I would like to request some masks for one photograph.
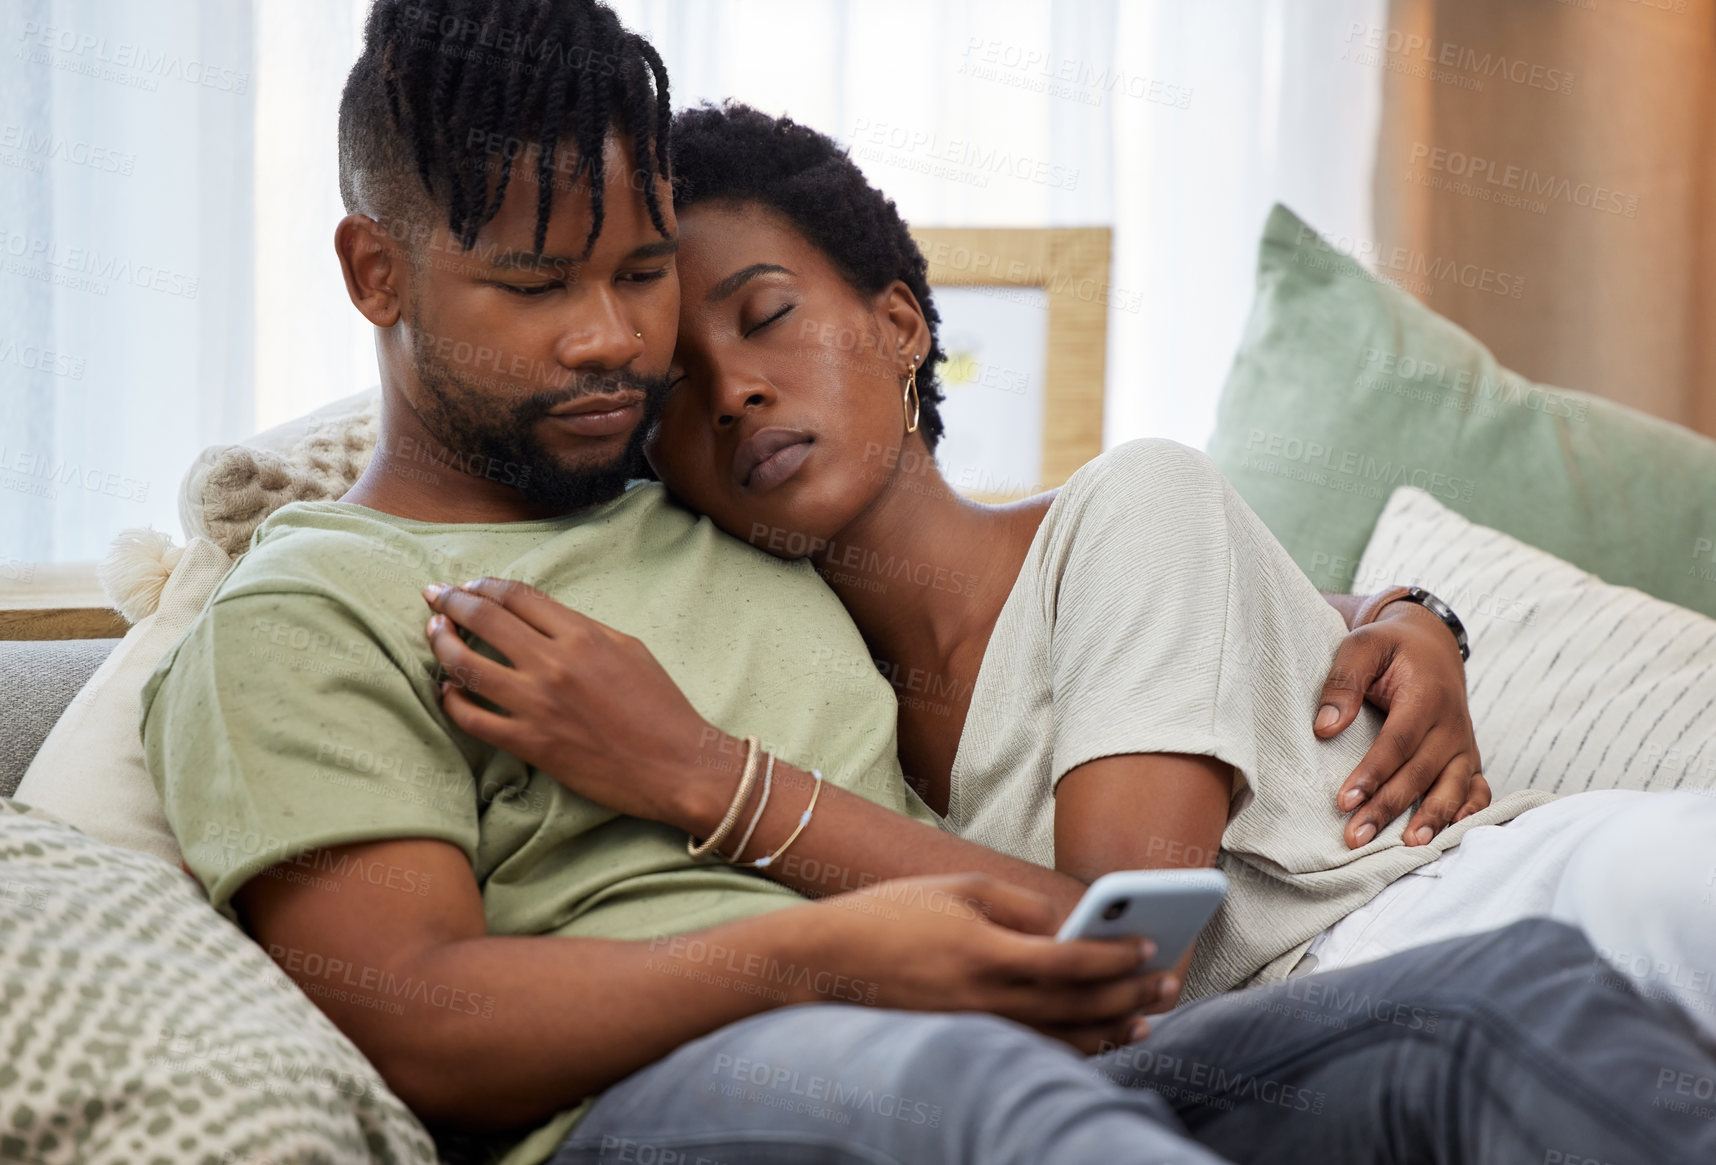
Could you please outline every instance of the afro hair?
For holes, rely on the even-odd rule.
[[[893,202],[869,183],[844,149],[830,137],[785,117],[776,118],[739,102],[682,110],[673,120],[670,138],[675,208],[681,209],[704,202],[731,201],[759,204],[783,216],[833,263],[854,290],[864,296],[876,296],[897,280],[909,287],[922,310],[932,342],[916,379],[921,403],[919,431],[932,451],[944,431],[938,408],[943,398],[936,369],[945,357],[937,337],[939,318],[927,280],[927,263]]]

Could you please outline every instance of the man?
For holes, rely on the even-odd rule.
[[[385,405],[373,464],[343,501],[291,507],[274,516],[144,692],[148,761],[189,864],[211,893],[362,1048],[401,1097],[464,1153],[480,1133],[508,1165],[553,1161],[882,1161],[1555,1160],[1563,1149],[1604,1160],[1690,1161],[1716,1143],[1708,1121],[1648,1108],[1662,1075],[1716,1072],[1679,1025],[1657,1020],[1632,993],[1597,982],[1591,948],[1568,929],[1540,922],[1287,987],[1183,1008],[1144,1043],[1127,1042],[1163,984],[1137,975],[1141,949],[1128,943],[1055,943],[1046,936],[1069,903],[1066,879],[942,835],[900,781],[886,681],[830,684],[826,653],[864,651],[843,611],[803,564],[783,564],[724,537],[647,486],[625,489],[663,389],[678,308],[666,166],[667,79],[655,52],[591,0],[498,0],[440,5],[378,0],[340,109],[344,218],[335,237],[351,300],[376,327]],[[524,580],[644,644],[709,721],[825,771],[830,786],[818,828],[892,811],[924,820],[920,867],[947,875],[884,883],[806,904],[788,884],[686,856],[684,831],[600,806],[456,730],[442,710],[419,585],[482,574]],[[593,739],[590,763],[676,766],[688,781],[731,780],[737,766],[726,736],[612,757]],[[1126,1043],[1089,1065],[1065,1053]],[[615,703],[613,718],[647,716],[649,709]]]

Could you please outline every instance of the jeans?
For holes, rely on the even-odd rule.
[[[559,1148],[551,1164],[736,1165],[755,1163],[1204,1165],[1217,1162],[1325,1165],[1708,1165],[1716,1160],[1716,1058],[1680,1012],[1642,997],[1606,967],[1579,931],[1548,919],[1529,919],[1492,932],[1412,949],[1378,961],[1204,1000],[1158,1018],[1149,1039],[1088,1059],[1015,1023],[980,1014],[924,1014],[825,1004],[785,1008],[750,1018],[692,1042],[609,1089]]]

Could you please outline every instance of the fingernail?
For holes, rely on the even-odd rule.
[[[460,584],[460,589],[469,590],[477,587],[482,580],[477,579],[472,579]]]
[[[1340,802],[1342,809],[1349,810],[1356,808],[1364,799],[1363,789],[1355,788],[1348,790],[1342,794]]]
[[[1425,825],[1420,827],[1415,831],[1414,836],[1418,844],[1426,844],[1434,838],[1435,831],[1432,826]]]
[[[1315,727],[1320,730],[1333,726],[1339,718],[1340,710],[1338,706],[1331,704],[1323,704],[1320,709],[1315,721]]]
[[[1140,1017],[1133,1019],[1128,1035],[1128,1043],[1135,1043],[1146,1039],[1150,1033],[1150,1025],[1147,1019]]]
[[[1180,989],[1180,983],[1175,976],[1170,975],[1160,980],[1159,993],[1158,999],[1172,999]]]
[[[449,589],[447,585],[438,583],[433,583],[426,585],[423,589],[423,594],[427,600],[431,603],[438,601],[445,592]]]
[[[1139,942],[1140,962],[1146,962],[1155,957],[1158,949],[1156,943],[1152,940],[1148,939],[1144,939]]]
[[[1376,834],[1377,830],[1374,824],[1367,822],[1358,827],[1355,834],[1357,841],[1360,846],[1368,844]]]

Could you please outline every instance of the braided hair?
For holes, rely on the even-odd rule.
[[[669,175],[670,105],[667,73],[659,54],[644,38],[625,29],[611,9],[595,0],[375,0],[366,25],[364,47],[346,82],[339,113],[340,188],[346,211],[432,222],[444,210],[448,228],[464,250],[473,248],[479,230],[499,213],[518,155],[535,164],[538,194],[533,251],[542,253],[556,187],[589,178],[593,218],[584,253],[593,249],[604,221],[604,147],[610,129],[633,139],[634,187],[641,187],[651,223],[667,236],[655,178]],[[576,160],[571,175],[557,175],[556,157],[561,145],[575,146]]]
[[[945,356],[937,334],[940,320],[928,283],[926,261],[894,203],[871,184],[841,146],[830,137],[785,117],[776,118],[739,102],[682,110],[672,122],[674,206],[681,208],[707,201],[750,203],[766,207],[783,216],[839,270],[850,287],[863,296],[875,296],[897,279],[910,288],[923,313],[932,344],[917,374],[921,437],[933,452],[945,427],[938,411],[943,395],[936,369]]]

